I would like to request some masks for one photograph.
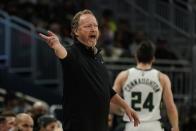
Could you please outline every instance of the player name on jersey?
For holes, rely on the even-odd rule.
[[[142,84],[150,86],[153,90],[154,92],[158,92],[160,90],[159,86],[156,82],[151,80],[147,78],[137,78],[139,79],[134,79],[134,80],[129,82],[125,87],[124,89],[129,92],[135,87],[136,87],[136,85]]]

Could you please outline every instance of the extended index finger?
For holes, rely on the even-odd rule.
[[[55,36],[55,33],[51,32],[53,31],[48,30],[48,32],[47,32],[49,36]]]
[[[49,38],[49,37],[41,33],[39,33],[39,36],[43,39],[47,41]]]

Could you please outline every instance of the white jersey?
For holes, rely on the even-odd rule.
[[[159,71],[155,69],[143,70],[141,70],[136,68],[132,68],[128,70],[128,77],[123,87],[123,96],[128,105],[131,107],[138,113],[140,121],[142,122],[149,121],[155,121],[160,119],[161,118],[160,113],[160,105],[162,97],[162,88],[159,79]],[[125,120],[123,121],[129,121],[129,119],[127,115],[125,114],[123,119]]]

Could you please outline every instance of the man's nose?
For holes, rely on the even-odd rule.
[[[97,26],[93,25],[91,26],[91,30],[96,31],[97,30]]]

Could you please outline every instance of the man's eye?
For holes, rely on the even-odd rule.
[[[83,27],[88,28],[93,27],[90,25],[88,25]]]

